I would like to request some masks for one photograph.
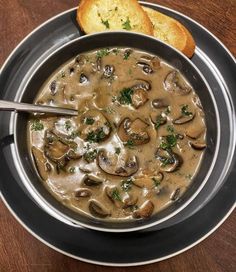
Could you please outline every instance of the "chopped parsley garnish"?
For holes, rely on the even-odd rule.
[[[193,113],[188,111],[188,105],[184,105],[181,107],[181,111],[182,115],[188,116],[193,115]]]
[[[128,140],[124,145],[124,146],[130,148],[128,149],[133,149],[134,147],[134,142],[132,140]]]
[[[173,147],[175,147],[177,143],[177,136],[173,134],[165,136],[165,141],[161,142],[160,147],[165,150],[170,149]]]
[[[92,131],[88,133],[86,140],[90,142],[95,142],[97,143],[103,140],[106,136],[103,130],[103,128],[100,128],[95,131]]]
[[[154,183],[155,187],[159,186],[161,183],[162,182],[154,177],[152,179]]]
[[[166,122],[166,118],[165,117],[164,118],[161,114],[157,116],[155,125],[155,129],[157,129],[163,124]]]
[[[65,123],[65,129],[68,131],[72,126],[71,121],[67,120]]]
[[[121,148],[117,147],[115,149],[115,154],[119,155],[121,151]]]
[[[97,57],[101,58],[105,56],[109,55],[110,52],[108,48],[103,48],[105,49],[99,49],[101,50],[97,51]]]
[[[132,186],[133,182],[134,181],[130,178],[126,180],[124,180],[122,181],[121,186],[122,190],[126,192],[130,190]]]
[[[39,119],[35,119],[32,124],[31,126],[31,130],[38,131],[40,131],[44,129],[44,125],[41,123]]]
[[[117,98],[117,100],[118,100],[120,104],[132,104],[132,100],[133,90],[130,88],[124,88],[121,92],[120,90],[120,94]]]
[[[101,19],[102,25],[103,23],[108,30],[110,27],[109,22],[110,21],[106,20]]]
[[[131,30],[130,20],[128,16],[126,20],[123,24],[122,22],[122,28],[127,30]]]
[[[120,201],[122,201],[120,194],[117,188],[113,189],[113,190],[111,194],[112,199]]]
[[[131,50],[126,50],[124,53],[124,57],[123,58],[124,60],[128,60],[129,57],[132,52]]]
[[[89,163],[93,162],[96,158],[97,156],[97,151],[96,149],[91,151],[86,152],[83,154],[83,158]]]
[[[112,54],[113,52],[115,55],[119,55],[117,54],[121,51],[117,48],[116,48],[112,50]]]
[[[160,160],[163,166],[165,166],[169,164],[173,164],[174,163],[173,158],[164,157],[163,156]]]
[[[174,133],[174,127],[170,125],[167,126],[167,131],[171,133]]]
[[[80,135],[80,132],[76,130],[74,131],[72,131],[70,135],[70,138],[73,139],[74,139]]]
[[[87,125],[91,125],[96,121],[94,119],[90,117],[86,117],[84,121],[85,124]]]
[[[174,127],[170,125],[168,125],[167,128],[166,128],[169,133],[172,133],[162,138],[166,139],[165,140],[161,142],[160,147],[161,148],[165,150],[171,150],[171,148],[176,146],[177,144],[177,140],[179,139],[179,135],[174,133]]]

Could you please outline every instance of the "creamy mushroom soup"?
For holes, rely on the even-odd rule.
[[[206,129],[202,107],[198,97],[191,86],[179,72],[159,58],[146,52],[128,48],[106,48],[82,54],[66,63],[51,76],[40,90],[35,102],[37,104],[70,108],[78,110],[78,117],[59,116],[55,117],[43,116],[34,116],[30,118],[28,126],[28,141],[31,154],[39,175],[47,188],[61,203],[78,212],[94,217],[109,220],[128,220],[142,218],[147,218],[166,207],[179,198],[187,189],[197,172],[206,145],[205,141]]]

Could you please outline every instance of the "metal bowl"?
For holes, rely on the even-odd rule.
[[[212,91],[203,76],[193,63],[180,52],[160,41],[152,37],[140,34],[127,32],[105,32],[96,34],[80,37],[67,43],[51,54],[45,54],[42,64],[29,70],[16,95],[16,100],[20,102],[32,103],[34,100],[40,88],[49,76],[60,66],[68,60],[81,53],[104,47],[132,47],[149,52],[158,56],[177,69],[183,74],[193,87],[200,98],[205,114],[207,130],[207,145],[200,168],[197,174],[188,189],[179,200],[160,212],[153,215],[150,219],[125,222],[110,222],[86,217],[66,207],[56,200],[43,185],[37,174],[28,151],[27,142],[27,126],[28,114],[15,114],[11,120],[11,125],[14,130],[15,143],[12,147],[12,151],[16,168],[23,184],[35,202],[42,208],[55,217],[64,222],[68,222],[96,230],[111,232],[126,232],[139,230],[152,227],[161,223],[174,216],[186,207],[198,194],[206,183],[219,182],[221,177],[215,175],[213,170],[217,164],[218,154],[220,150],[228,156],[220,146],[220,140],[223,135],[221,128],[219,113],[217,105]],[[222,176],[227,173],[227,168],[221,162]],[[226,148],[230,143],[230,139],[224,142]]]

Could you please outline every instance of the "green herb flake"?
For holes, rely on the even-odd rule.
[[[174,133],[174,127],[170,125],[167,126],[167,131],[171,133]]]
[[[133,149],[134,147],[134,142],[133,141],[129,139],[124,145],[126,147],[130,149]]]
[[[95,120],[94,119],[90,117],[86,117],[84,121],[84,122],[86,125],[90,125],[94,124]]]
[[[122,181],[121,186],[122,190],[126,192],[130,190],[132,188],[133,182],[132,178],[128,178],[130,179],[124,180]]]
[[[115,11],[119,10],[118,9],[117,5],[115,8]]]
[[[161,159],[162,166],[165,166],[169,164],[173,164],[173,159],[165,157],[163,157],[162,161]]]
[[[74,131],[72,131],[70,135],[70,138],[73,139],[74,139],[80,135],[80,132],[76,130]]]
[[[129,75],[133,74],[132,73],[132,69],[130,67],[128,71]]]
[[[126,50],[124,53],[124,57],[123,58],[124,60],[128,60],[130,55],[131,55],[132,51],[130,50]]]
[[[93,162],[96,158],[97,156],[97,151],[96,149],[91,151],[86,152],[83,154],[83,158],[89,163]]]
[[[158,115],[156,119],[155,127],[156,131],[166,120],[162,115]]]
[[[193,113],[188,111],[188,105],[184,105],[181,107],[181,111],[182,115],[188,116],[193,115]]]
[[[67,131],[71,129],[70,128],[72,127],[71,121],[67,120],[65,123],[65,128]]]
[[[120,194],[117,188],[114,188],[111,195],[112,199],[119,201],[122,201]]]
[[[32,124],[31,126],[31,130],[38,131],[40,131],[44,129],[44,126],[39,119],[35,119]]]
[[[130,20],[128,16],[126,20],[123,24],[122,22],[122,28],[127,30],[131,30]]]
[[[165,150],[170,149],[173,147],[175,147],[177,144],[177,136],[173,134],[165,136],[165,141],[162,141],[160,145],[161,148]]]
[[[154,183],[155,187],[158,187],[161,183],[162,182],[154,177],[152,179]]]
[[[121,148],[117,147],[115,149],[115,154],[119,155],[121,151]]]
[[[116,55],[118,55],[120,51],[118,48],[115,48],[112,50],[112,54],[113,53]]]
[[[95,131],[92,131],[88,133],[86,140],[90,142],[94,142],[98,143],[103,140],[106,136],[103,130],[103,128],[100,128]]]
[[[105,25],[106,29],[109,29],[110,27],[109,22],[110,21],[106,20],[101,19],[102,24]]]
[[[120,94],[117,98],[117,100],[118,100],[120,104],[128,104],[126,105],[132,104],[132,100],[133,90],[130,88],[124,88],[121,92],[120,90]]]
[[[97,57],[101,58],[105,56],[109,55],[110,51],[109,52],[109,48],[106,48],[98,50],[96,54],[97,56]]]

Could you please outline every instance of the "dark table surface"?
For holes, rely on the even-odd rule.
[[[12,271],[23,272],[54,271],[58,272],[63,271],[94,271],[98,272],[105,271],[133,271],[134,268],[111,268],[88,264],[72,259],[57,252],[44,245],[25,230],[10,213],[0,200],[0,272],[7,272]],[[135,268],[136,271],[148,272],[150,271],[179,272],[190,271],[219,272],[231,272],[236,271],[236,212],[234,211],[218,230],[205,240],[193,248],[182,254],[167,260],[153,264]],[[17,44],[30,32],[36,27],[51,17],[65,10],[76,6],[79,1],[71,0],[0,0],[0,66]],[[197,0],[154,0],[149,2],[160,4],[174,9],[180,11],[196,20],[207,28],[222,41],[236,57],[236,0]]]

